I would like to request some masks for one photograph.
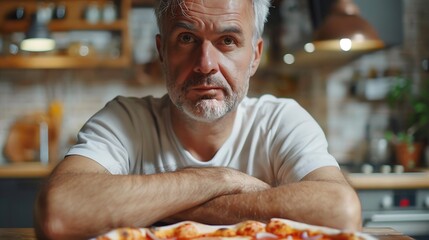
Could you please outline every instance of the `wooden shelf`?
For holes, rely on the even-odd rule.
[[[129,66],[131,63],[131,59],[127,57],[121,57],[114,59],[104,59],[100,57],[80,57],[58,56],[6,56],[0,58],[0,69],[74,69],[79,68],[83,69],[94,68],[101,68],[105,67],[114,68],[123,68]]]
[[[101,55],[92,57],[78,57],[64,54],[63,50],[41,54],[29,54],[7,55],[0,56],[0,69],[61,69],[92,68],[126,68],[131,66],[132,58],[131,43],[128,18],[131,7],[131,0],[117,0],[113,1],[117,7],[117,11],[118,19],[111,23],[105,23],[101,20],[94,24],[87,22],[84,18],[84,12],[90,4],[96,3],[101,9],[109,0],[93,0],[89,1],[85,0],[51,0],[42,2],[34,0],[20,0],[12,1],[0,0],[0,34],[4,36],[5,41],[10,34],[18,32],[26,32],[30,24],[31,15],[35,13],[38,6],[46,4],[64,4],[66,7],[66,17],[60,20],[54,19],[50,21],[48,28],[52,32],[97,31],[107,31],[112,33],[112,37],[120,39],[119,45],[120,56],[117,58],[107,58]],[[25,17],[20,20],[11,20],[6,18],[16,7],[24,7],[25,11]]]
[[[99,30],[120,31],[127,27],[127,22],[124,20],[119,20],[108,24],[102,23],[91,24],[85,21],[80,19],[81,20],[76,20],[72,22],[70,21],[63,21],[59,20],[50,22],[48,26],[49,30],[53,32],[59,31],[82,30]],[[4,21],[3,25],[1,26],[0,31],[4,33],[23,32],[27,31],[29,26],[29,22],[23,21],[12,21]]]
[[[132,0],[132,5],[135,7],[152,7],[154,5],[155,1],[156,0]]]

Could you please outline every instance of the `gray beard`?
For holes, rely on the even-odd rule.
[[[173,83],[168,82],[167,87],[172,101],[179,110],[183,112],[189,117],[194,120],[204,122],[212,122],[221,118],[233,110],[234,110],[244,97],[248,89],[248,84],[241,89],[236,93],[234,93],[230,86],[214,76],[209,76],[197,75],[185,82],[178,92],[177,90],[177,86]],[[190,88],[194,86],[199,86],[204,84],[221,88],[225,94],[225,98],[223,101],[219,101],[209,94],[205,95],[194,101],[185,100],[185,97]]]

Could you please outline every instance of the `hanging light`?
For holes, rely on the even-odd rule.
[[[40,17],[43,16],[39,12],[32,16],[32,20],[28,31],[24,40],[21,42],[20,47],[23,51],[39,52],[52,51],[55,47],[55,41],[51,37],[50,33],[47,26],[47,22],[46,18]]]
[[[313,43],[316,49],[316,50],[351,51],[361,51],[378,49],[384,47],[384,44],[373,27],[364,19],[360,15],[359,9],[355,3],[351,0],[338,0],[333,3],[329,13],[320,27],[315,31]]]

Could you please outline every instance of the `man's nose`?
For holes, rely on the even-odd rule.
[[[218,49],[209,41],[204,41],[200,46],[200,47],[196,60],[194,71],[197,72],[205,74],[211,74],[215,73],[219,70],[218,67]]]

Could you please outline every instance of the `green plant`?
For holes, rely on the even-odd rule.
[[[412,80],[409,79],[399,78],[389,91],[387,98],[392,114],[391,129],[386,134],[387,139],[394,143],[406,143],[410,145],[417,140],[421,140],[428,137],[429,133],[429,80],[422,82],[419,84],[414,84]]]

